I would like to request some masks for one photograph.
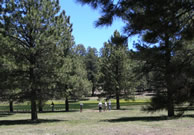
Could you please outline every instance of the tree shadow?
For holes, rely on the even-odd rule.
[[[47,111],[37,112],[40,113],[68,113],[75,112],[79,112],[79,110],[70,110],[68,111],[64,110],[60,111],[56,110],[57,111]]]
[[[7,117],[13,115],[13,113],[0,113],[0,117]]]
[[[125,107],[119,109],[119,110],[115,108],[110,109],[112,110],[117,111],[123,111],[132,110],[136,110],[133,108],[123,108]]]
[[[194,118],[194,114],[186,114],[181,117],[185,117]]]
[[[194,107],[181,107],[183,108],[179,107],[181,108],[177,108],[174,110],[179,111],[194,111]]]
[[[145,116],[141,117],[123,117],[116,119],[110,119],[100,121],[102,122],[110,122],[114,123],[121,122],[129,122],[138,121],[149,122],[160,121],[171,120],[181,118],[181,117],[178,117],[174,116],[176,117],[161,116]],[[183,115],[182,117],[185,117],[194,118],[194,114],[189,114],[191,115]]]
[[[56,110],[52,111],[48,110],[50,111],[45,110],[37,113],[41,113],[39,114],[44,113],[62,113],[75,112],[79,112],[79,110],[71,110],[67,111],[63,110]],[[13,114],[18,114],[16,113],[21,114],[32,113],[29,111],[14,111]],[[1,114],[0,113],[0,115],[1,115]]]
[[[0,126],[5,125],[21,125],[34,124],[35,125],[43,123],[51,123],[65,121],[65,120],[50,119],[40,119],[36,121],[34,121],[27,119],[23,119],[25,120],[0,120]]]
[[[130,122],[135,121],[144,121],[148,122],[159,121],[168,120],[172,119],[167,117],[167,116],[145,116],[141,117],[122,117],[117,119],[113,119],[103,120],[103,122],[113,122],[111,123],[120,122],[129,122],[132,121]]]

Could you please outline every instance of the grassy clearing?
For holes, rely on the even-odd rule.
[[[70,112],[55,112],[39,113],[39,122],[34,122],[30,121],[30,113],[16,113],[12,114],[6,113],[0,113],[0,135],[92,135],[152,135],[192,135],[194,131],[194,111],[188,111],[182,118],[178,119],[168,119],[166,116],[166,112],[164,111],[153,114],[149,114],[141,111],[141,105],[137,105],[129,104],[123,101],[122,110],[113,110],[100,113],[98,112],[96,102],[92,101],[84,101],[84,109],[82,113],[79,112],[79,109],[74,108],[74,111]],[[78,106],[78,103],[72,103]],[[124,105],[127,104],[127,106]]]
[[[57,100],[53,101],[47,101],[44,106],[43,109],[43,111],[50,111],[52,110],[51,103],[54,102],[55,106],[55,111],[65,111],[65,105],[63,100]],[[121,107],[122,106],[139,105],[143,105],[151,101],[147,99],[137,99],[135,100],[120,100]],[[30,102],[26,102],[22,103],[15,103],[14,106],[14,111],[17,112],[29,112],[30,110]],[[84,103],[84,108],[87,109],[98,109],[98,102],[100,102],[96,99],[88,100],[90,99],[82,101],[83,105]],[[71,101],[70,104],[70,110],[76,110],[80,108],[80,102]],[[8,112],[9,111],[9,107],[8,103],[2,103],[4,104],[0,104],[0,112],[4,111]],[[114,109],[116,105],[116,100],[111,100],[112,106]],[[102,100],[103,102],[105,101],[103,100]]]

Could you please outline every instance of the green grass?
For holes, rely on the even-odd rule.
[[[30,113],[11,113],[13,114],[5,113],[0,113],[0,135],[192,135],[194,131],[194,112],[192,111],[186,113],[182,118],[178,119],[169,119],[166,116],[167,113],[164,111],[153,114],[149,114],[141,111],[141,105],[130,105],[126,106],[122,106],[122,110],[113,110],[99,113],[97,109],[84,109],[82,113],[77,110],[70,112],[55,112],[39,113],[38,117],[40,120],[36,122],[30,121]]]
[[[121,107],[122,106],[139,105],[143,105],[151,101],[147,100],[148,99],[138,99],[136,100],[120,100]],[[17,112],[29,112],[30,110],[30,103],[28,102],[23,102],[25,103],[20,103],[14,104],[14,111]],[[99,101],[95,99],[91,100],[86,100],[82,101],[84,105],[84,109],[98,109],[98,103]],[[53,101],[55,105],[55,111],[65,111],[65,105],[63,100],[56,100],[54,101]],[[70,104],[70,110],[76,110],[80,108],[80,102],[71,101]],[[0,104],[0,112],[5,111],[9,112],[9,107],[8,103],[3,103],[5,104]],[[43,111],[51,111],[51,105],[52,101],[47,101],[44,106],[43,109]],[[111,100],[112,104],[112,106],[114,109],[116,105],[116,101],[115,100]],[[104,101],[103,99],[102,101]]]
[[[83,100],[84,108],[82,113],[79,112],[79,102],[70,102],[71,111],[69,112],[58,111],[54,112],[46,112],[37,114],[40,120],[35,122],[30,120],[30,113],[9,113],[5,111],[8,110],[8,104],[0,104],[0,135],[92,135],[155,135],[192,135],[194,131],[194,110],[189,111],[181,118],[170,119],[166,117],[167,113],[166,111],[163,111],[152,114],[141,111],[141,107],[150,101],[146,99],[139,99],[134,101],[130,101],[121,100],[121,110],[115,110],[115,100],[112,100],[113,110],[99,113],[97,105],[98,101],[94,99],[92,100]],[[29,108],[29,104],[30,103],[26,102],[21,104],[14,104],[14,108],[17,109],[24,110]],[[64,108],[64,101],[54,101],[55,107]],[[50,105],[52,101],[48,101],[45,107],[51,108]]]

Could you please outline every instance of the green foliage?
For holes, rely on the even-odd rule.
[[[9,40],[13,41],[14,47],[12,48],[12,52],[14,56],[14,63],[16,67],[14,72],[17,82],[17,88],[21,89],[19,100],[30,100],[32,109],[32,120],[37,120],[36,107],[36,102],[38,99],[45,100],[53,96],[53,92],[55,85],[55,78],[57,75],[55,71],[60,67],[61,58],[62,54],[64,57],[68,51],[71,47],[73,43],[73,39],[71,35],[72,27],[69,21],[71,19],[66,16],[64,10],[59,14],[60,8],[58,0],[53,0],[49,1],[45,0],[38,1],[32,0],[22,0],[18,1],[3,1],[4,9],[1,18],[0,22],[2,27],[0,31],[4,36],[9,38]]]
[[[76,99],[82,98],[83,96],[87,96],[91,90],[91,83],[88,81],[87,76],[87,70],[86,72],[84,61],[78,57],[74,57],[73,59],[72,57],[72,66],[71,70],[72,69],[68,77],[66,78],[68,78],[67,82],[67,86],[69,91],[69,96]]]
[[[83,44],[78,44],[74,49],[74,54],[80,56],[80,57],[84,57],[86,54],[86,50]]]
[[[15,77],[15,72],[16,74],[17,67],[15,63],[15,59],[13,53],[15,49],[14,44],[14,42],[10,41],[9,37],[6,37],[1,34],[0,35],[0,42],[1,40],[0,46],[1,50],[0,63],[0,92],[1,90],[0,99],[1,101],[14,100],[18,99],[18,94],[20,91],[18,88],[18,84],[17,77]]]
[[[96,88],[97,90],[98,81],[99,83],[100,70],[100,66],[98,54],[97,50],[98,49],[89,47],[88,46],[87,51],[85,58],[85,61],[87,73],[87,77],[89,81],[91,81],[93,86],[92,87],[92,96],[94,96],[95,92]]]
[[[125,96],[123,97],[128,98],[129,94],[131,97],[132,90],[133,92],[132,86],[133,86],[130,78],[132,77],[131,69],[132,67],[132,63],[128,55],[128,50],[125,37],[121,36],[119,32],[115,31],[113,36],[112,36],[110,41],[107,43],[106,41],[104,44],[104,48],[101,49],[102,58],[101,59],[101,69],[104,86],[103,87],[105,94],[108,98],[115,97],[116,97],[117,101],[117,109],[119,109],[120,108],[119,101],[120,96]]]
[[[193,61],[193,56],[194,51],[191,42],[186,42],[178,41],[174,43],[171,45],[178,44],[172,49],[171,53],[170,60],[168,64],[168,68],[166,68],[166,62],[164,50],[160,47],[156,47],[148,48],[140,47],[137,55],[139,55],[135,57],[145,61],[140,70],[142,74],[147,74],[147,81],[149,85],[150,89],[151,89],[155,92],[155,96],[152,98],[152,102],[151,103],[146,109],[149,111],[156,111],[164,109],[169,110],[168,106],[169,104],[169,91],[171,91],[172,97],[171,101],[173,101],[173,104],[175,108],[177,106],[185,108],[185,103],[191,103],[188,105],[192,105],[193,101]]]
[[[69,98],[78,99],[88,95],[88,94],[91,89],[91,84],[88,80],[87,77],[87,73],[85,65],[84,60],[80,55],[80,51],[78,51],[80,46],[78,45],[79,46],[74,46],[67,56],[63,57],[63,66],[59,69],[58,74],[58,78],[57,82],[56,87],[57,90],[55,95],[56,95],[57,98]]]
[[[191,39],[193,36],[193,7],[193,2],[191,1],[185,1],[157,0],[151,1],[153,0],[135,0],[137,1],[129,0],[105,0],[107,1],[99,0],[76,0],[79,2],[83,4],[88,4],[95,8],[100,8],[102,15],[98,20],[96,24],[97,26],[102,25],[111,25],[114,20],[115,17],[118,17],[122,19],[126,24],[125,29],[126,33],[130,35],[132,34],[143,33],[141,34],[150,33],[148,34],[152,36],[147,36],[147,39],[153,42],[158,41],[161,39],[160,35],[166,31],[168,31],[169,34],[173,33],[174,34],[179,34],[184,33],[185,36],[189,36]],[[185,30],[181,30],[180,28],[183,28],[183,26]],[[181,33],[177,33],[178,30]]]
[[[192,62],[186,60],[185,55],[181,61],[176,53],[179,49],[179,51],[185,51],[182,47],[183,45],[188,46],[184,43],[179,42],[189,41],[193,40],[194,22],[193,15],[193,11],[194,7],[192,1],[188,1],[156,0],[123,0],[115,1],[109,0],[105,1],[97,0],[77,0],[84,4],[86,3],[91,5],[95,8],[100,8],[102,12],[102,16],[101,16],[96,24],[97,26],[106,25],[111,25],[115,17],[121,18],[126,24],[124,28],[125,33],[129,35],[140,34],[144,42],[136,45],[137,50],[137,56],[142,63],[143,67],[139,71],[144,74],[147,73],[152,77],[149,81],[152,85],[157,95],[164,95],[161,97],[167,96],[167,103],[162,102],[164,100],[152,100],[155,101],[161,101],[161,107],[165,105],[168,111],[168,116],[174,116],[174,106],[177,102],[177,100],[181,94],[184,98],[186,96],[179,93],[184,93],[185,89],[179,90],[186,85],[182,86],[180,84],[185,84],[184,80],[190,78],[190,76],[185,74],[184,68],[192,68]],[[188,60],[193,59],[192,55],[186,58],[190,59]],[[157,106],[156,108],[153,110],[157,110]],[[180,78],[184,78],[183,80]],[[189,98],[186,99],[190,100]]]

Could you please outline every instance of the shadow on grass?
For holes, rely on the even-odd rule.
[[[59,110],[61,111],[55,110],[57,111],[42,111],[37,113],[62,113],[75,112],[79,112],[79,110],[70,110],[68,111],[62,110],[63,111]],[[6,113],[7,113],[7,117],[8,116],[10,115],[17,114],[17,113],[21,114],[32,113],[29,111],[13,111],[15,112],[11,113],[10,114],[6,112],[4,112],[1,114],[0,112],[0,117],[4,117],[3,116],[4,115],[6,115]],[[1,115],[2,115],[2,116],[1,116]]]
[[[75,112],[79,112],[79,110],[71,110],[67,111],[63,110],[64,111],[59,111],[55,110],[57,111],[47,111],[37,112],[40,113],[68,113]]]
[[[135,121],[143,121],[150,122],[157,121],[168,120],[170,119],[166,116],[146,116],[142,117],[124,117],[116,119],[103,120],[103,122],[110,122],[114,123],[119,122],[129,122],[132,121],[130,122]]]
[[[183,108],[179,107],[181,108],[177,108],[174,110],[179,111],[194,111],[194,107],[181,107]]]
[[[0,117],[7,117],[13,115],[13,113],[0,113]]]
[[[32,121],[32,120],[27,119],[25,120],[0,120],[0,126],[5,125],[21,125],[34,124],[34,125],[44,123],[51,123],[64,121],[64,120],[50,119],[40,119],[36,121]]]
[[[124,117],[116,119],[113,119],[103,120],[100,122],[110,122],[114,123],[121,122],[129,122],[138,121],[151,122],[158,121],[171,120],[181,118],[179,117],[175,117],[177,116],[170,118],[166,116],[144,116],[142,117]],[[181,117],[185,117],[194,118],[194,115],[184,115]]]
[[[135,110],[135,108],[123,108],[125,107],[118,109],[120,110],[116,109],[116,106],[115,108],[111,108],[113,109],[111,110],[120,111],[133,110]]]
[[[186,114],[181,117],[185,117],[194,118],[194,114]]]

